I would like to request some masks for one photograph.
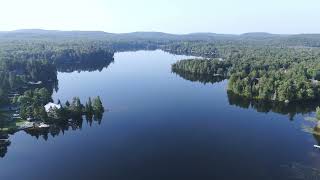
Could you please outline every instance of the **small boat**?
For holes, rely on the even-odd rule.
[[[320,150],[320,146],[318,145],[314,145],[315,148],[319,148]]]
[[[40,123],[38,127],[41,128],[49,128],[50,126],[49,125],[44,123]]]

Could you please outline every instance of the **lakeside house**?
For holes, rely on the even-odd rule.
[[[47,113],[48,113],[55,109],[60,109],[61,107],[61,105],[59,104],[57,104],[50,102],[44,106],[45,109]]]

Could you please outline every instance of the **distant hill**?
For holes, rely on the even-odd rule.
[[[54,30],[32,29],[20,29],[22,30],[8,31],[0,31],[0,41],[13,40],[48,40],[52,41],[71,40],[88,40],[111,41],[125,42],[130,41],[144,41],[161,42],[163,43],[175,41],[198,41],[209,42],[211,43],[216,41],[229,43],[235,41],[242,42],[240,41],[251,42],[258,42],[266,44],[285,44],[289,46],[301,46],[320,47],[320,34],[297,34],[293,35],[281,34],[272,34],[264,32],[255,32],[245,33],[240,35],[228,34],[219,34],[207,32],[203,33],[179,34],[172,34],[160,32],[143,32],[121,33],[118,34],[114,33],[109,33],[101,31],[64,31]]]
[[[0,32],[0,39],[56,39],[54,38],[63,39],[73,39],[77,38],[94,39],[104,39],[113,37],[115,35],[111,33],[107,33],[102,31],[66,31],[52,30],[32,29],[20,29],[22,30],[8,31],[4,31]]]
[[[273,34],[265,32],[251,32],[249,33],[245,33],[240,35],[243,36],[253,36],[251,37],[255,36],[253,37],[259,37],[274,36],[279,36],[277,34]]]
[[[230,35],[210,33],[203,33],[181,34],[172,34],[160,32],[143,32],[121,33],[117,34],[100,31],[63,31],[53,30],[31,29],[20,29],[22,30],[8,31],[4,31],[0,32],[0,39],[37,39],[70,39],[79,38],[99,40],[128,40],[132,41],[137,40],[159,40],[163,41],[168,40],[188,40],[195,41],[199,40],[206,41],[222,38],[226,38],[235,37],[235,35]]]
[[[207,32],[201,33],[203,32],[186,34],[174,34],[159,32],[145,32],[119,33],[109,33],[102,31],[66,31],[54,30],[32,29],[18,29],[20,30],[8,31],[0,31],[0,35],[5,35],[9,36],[18,35],[26,35],[24,36],[31,35],[29,36],[36,35],[49,35],[72,36],[77,36],[108,37],[112,36],[116,37],[131,38],[155,39],[159,39],[168,38],[166,39],[175,38],[182,38],[180,37],[186,38],[195,37],[202,38],[223,37],[234,37],[232,38],[241,37],[263,37],[298,36],[320,36],[320,34],[297,34],[293,35],[283,34],[273,34],[265,32],[253,32],[245,33],[240,35],[230,34],[220,34]]]

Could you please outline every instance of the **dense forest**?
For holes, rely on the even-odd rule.
[[[219,76],[226,77],[231,64],[218,59],[189,59],[187,60],[179,61],[172,65],[172,70],[175,71],[182,71],[186,73],[197,74],[206,75],[214,77],[215,76]]]
[[[298,48],[288,47],[266,47],[262,46],[258,47],[246,47],[245,46],[229,48],[233,51],[220,51],[220,55],[223,61],[219,61],[218,65],[212,65],[212,62],[218,62],[217,60],[209,59],[196,59],[180,61],[172,65],[172,71],[183,71],[195,74],[209,75],[218,74],[224,74],[229,79],[228,90],[240,95],[256,99],[272,100],[279,101],[295,101],[316,99],[320,97],[319,85],[318,80],[320,80],[320,49],[316,48],[311,48],[303,47]]]
[[[0,104],[10,103],[8,102],[14,95],[39,85],[50,87],[51,91],[55,88],[57,88],[57,72],[55,66],[51,63],[45,60],[33,61],[3,60],[4,61],[0,61]]]
[[[103,43],[88,41],[80,41],[82,40],[68,42],[64,41],[60,42],[44,41],[31,40],[31,41],[0,41],[0,57],[2,62],[3,60],[18,61],[46,60],[50,62],[55,64],[60,63],[89,61],[93,59],[100,59],[102,58],[109,59],[113,58],[113,53],[112,49]]]

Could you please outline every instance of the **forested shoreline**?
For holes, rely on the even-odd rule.
[[[207,75],[222,74],[229,79],[228,90],[239,95],[256,99],[279,101],[286,102],[319,99],[320,95],[319,84],[318,80],[320,79],[320,49],[316,48],[297,48],[259,47],[239,47],[240,50],[229,51],[229,53],[220,55],[225,59],[217,64],[218,61],[213,59],[202,59],[182,60],[172,65],[172,71],[183,71],[195,74]]]
[[[154,32],[141,32],[122,34],[116,34],[100,32],[75,32],[32,30],[23,30],[10,32],[0,32],[0,71],[1,75],[0,84],[0,95],[2,103],[8,103],[9,99],[4,96],[25,86],[30,82],[39,82],[56,81],[56,70],[67,72],[77,70],[86,70],[90,71],[106,67],[113,62],[113,56],[115,52],[127,51],[160,49],[170,53],[197,56],[205,58],[201,60],[197,59],[176,62],[172,67],[172,71],[176,72],[186,78],[208,82],[219,81],[224,78],[229,78],[228,90],[242,96],[258,99],[280,101],[299,101],[319,98],[320,60],[320,35],[315,34],[287,35],[277,35],[265,33],[250,33],[239,35],[228,35],[208,33],[201,33],[178,35]]]
[[[58,90],[58,82],[57,75],[58,71],[70,72],[71,71],[86,71],[101,70],[113,62],[114,50],[97,42],[82,40],[63,41],[45,40],[47,41],[39,40],[4,40],[0,38],[0,116],[2,113],[0,131],[5,134],[12,133],[21,130],[27,130],[31,133],[36,133],[53,126],[58,127],[67,123],[78,122],[84,115],[88,121],[92,122],[92,118],[98,121],[102,119],[104,108],[99,97],[93,99],[89,99],[85,105],[82,105],[79,98],[74,98],[71,103],[68,102],[64,105],[59,103],[54,105],[52,97],[53,92]],[[60,108],[49,110],[44,107],[51,104]]]
[[[9,103],[10,94],[20,94],[29,89],[37,83],[41,84],[43,86],[57,82],[57,70],[68,71],[78,69],[85,69],[82,67],[86,67],[86,70],[100,69],[109,65],[113,60],[114,53],[112,49],[103,46],[97,42],[85,41],[74,41],[66,42],[64,41],[60,42],[36,40],[30,41],[0,41],[0,104],[5,104]],[[53,91],[49,87],[48,91]]]

